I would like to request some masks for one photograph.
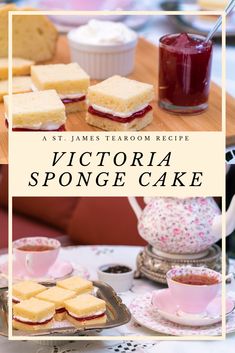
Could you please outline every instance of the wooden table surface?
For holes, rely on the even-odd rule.
[[[157,50],[155,46],[142,38],[139,41],[136,54],[136,60],[134,72],[129,77],[134,79],[153,84],[155,86],[156,100],[152,103],[154,110],[154,117],[153,122],[144,129],[144,131],[220,131],[222,126],[221,107],[221,88],[212,82],[209,103],[209,109],[205,112],[201,114],[192,116],[174,115],[168,113],[159,108],[157,104],[157,74],[158,70],[157,65]],[[66,127],[68,131],[101,131],[100,129],[92,127],[85,122],[85,113],[75,113],[69,115],[67,120]],[[235,109],[235,100],[229,95],[227,95],[227,144],[235,143],[235,119],[234,115]],[[3,105],[0,103],[0,163],[7,163],[7,133],[4,122],[4,112]],[[69,63],[70,59],[68,44],[65,36],[61,36],[58,41],[57,52],[53,61],[54,63],[58,62]],[[97,82],[93,80],[92,84]]]

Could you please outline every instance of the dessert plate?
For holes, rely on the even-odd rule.
[[[39,281],[52,281],[57,279],[66,277],[74,272],[76,272],[76,274],[79,274],[84,277],[88,277],[85,269],[81,267],[74,269],[73,265],[70,262],[58,259],[57,259],[55,263],[51,266],[46,275],[41,278],[34,277],[25,272],[24,268],[20,267],[17,263],[16,267],[16,263],[13,259],[13,277],[14,281],[21,280],[29,279],[33,279]],[[4,274],[5,275],[7,275],[8,271],[8,263],[6,262],[0,265],[0,272]]]
[[[168,335],[181,336],[190,336],[194,335],[203,336],[217,336],[222,334],[222,327],[220,322],[212,325],[195,326],[191,326],[181,325],[170,321],[164,318],[157,310],[153,310],[152,303],[151,305],[152,297],[152,293],[148,293],[139,296],[135,299],[134,299],[129,308],[132,314],[134,319],[141,325],[151,330],[156,332],[161,333]],[[230,333],[235,332],[235,312],[234,310],[227,316],[226,329],[226,333]]]
[[[207,308],[205,312],[198,314],[189,314],[181,311],[178,306],[175,302],[173,297],[169,289],[164,289],[153,292],[152,301],[152,307],[153,311],[157,312],[164,318],[168,320],[181,325],[194,326],[204,326],[211,325],[216,323],[221,322],[221,297],[217,297],[211,301]],[[235,307],[235,303],[229,296],[226,300],[226,315],[228,315],[233,311]]]

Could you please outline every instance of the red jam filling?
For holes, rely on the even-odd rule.
[[[64,308],[59,308],[61,309],[56,309],[56,314],[63,313],[67,310]]]
[[[12,299],[12,302],[15,304],[20,303],[20,301],[15,299]]]
[[[63,123],[63,125],[58,128],[59,129],[51,130],[36,130],[32,129],[20,128],[14,128],[13,126],[12,131],[22,131],[20,132],[29,131],[45,131],[43,132],[50,131],[48,132],[53,131],[66,131],[65,125]],[[9,125],[7,120],[5,120],[5,124],[8,129],[8,127]]]
[[[86,98],[85,94],[84,96],[76,98],[62,98],[61,100],[64,104],[75,103],[75,102],[84,101]]]
[[[14,320],[23,324],[32,325],[32,326],[35,325],[44,325],[50,322],[53,318],[51,318],[42,322],[36,322],[26,321],[22,321],[14,317],[13,318]]]
[[[141,110],[134,113],[130,116],[126,118],[121,118],[115,115],[109,113],[105,113],[97,110],[95,109],[91,106],[89,106],[88,111],[90,114],[99,116],[105,118],[110,119],[117,122],[124,123],[128,123],[132,121],[137,118],[141,118],[145,116],[148,112],[152,110],[152,108],[149,104],[148,106]]]
[[[74,319],[81,322],[83,321],[87,321],[92,320],[103,317],[106,315],[105,312],[101,314],[97,315],[95,315],[87,317],[79,318],[75,317],[69,313],[68,312],[67,310],[68,315],[72,317]]]

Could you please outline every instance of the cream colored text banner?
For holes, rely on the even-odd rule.
[[[21,132],[23,133],[11,133],[11,141],[10,156],[12,172],[10,176],[12,196],[107,196],[134,195],[151,196],[155,195],[186,196],[212,195],[217,197],[224,194],[224,138],[222,133],[198,133],[194,132],[178,134],[170,133],[129,133],[124,134],[116,133],[77,133],[73,132],[59,133]]]

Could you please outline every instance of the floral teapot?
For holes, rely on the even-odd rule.
[[[201,197],[179,198],[171,197],[153,197],[144,199],[146,205],[143,211],[134,197],[128,197],[130,204],[138,219],[138,230],[141,237],[151,244],[156,252],[166,254],[195,254],[203,252],[220,239],[222,234],[222,218],[220,210],[214,199],[210,197],[205,198]],[[235,195],[232,200],[229,208],[226,214],[226,234],[230,235],[235,228]]]

